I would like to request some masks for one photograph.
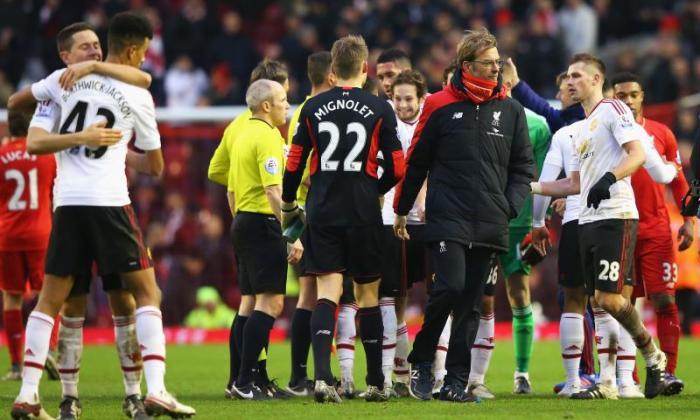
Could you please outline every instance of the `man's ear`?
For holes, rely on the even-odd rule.
[[[68,58],[70,54],[68,51],[62,50],[60,51],[59,52],[59,57],[63,63],[67,66],[69,61]]]

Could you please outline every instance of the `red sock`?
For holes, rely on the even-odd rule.
[[[666,372],[674,375],[677,363],[678,350],[680,334],[680,325],[677,305],[673,303],[657,310],[657,328],[660,345],[661,350],[667,355],[667,363]]]
[[[593,347],[592,345],[594,333],[592,326],[592,323],[585,319],[584,320],[584,343],[582,353],[581,365],[584,369],[585,373],[590,375],[595,374],[595,366],[593,356]]]
[[[58,342],[58,337],[61,318],[61,314],[57,314],[59,315],[56,315],[53,329],[51,335],[50,343],[49,347],[52,352],[56,349]]]
[[[638,371],[636,363],[635,363],[633,371],[633,379],[635,384],[640,384],[640,380],[638,375]]]
[[[5,332],[8,344],[8,348],[12,364],[22,364],[22,359],[24,328],[21,310],[5,310],[3,313],[3,321],[5,328]]]

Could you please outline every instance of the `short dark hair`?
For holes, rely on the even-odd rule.
[[[145,38],[153,39],[153,29],[149,21],[143,16],[139,14],[131,12],[122,12],[115,15],[110,22],[108,32],[108,44],[109,52],[119,53],[130,46],[135,45],[141,45]]]
[[[335,41],[331,49],[332,59],[332,66],[335,73],[339,79],[347,79],[360,75],[362,68],[362,63],[367,61],[368,57],[368,48],[363,37],[358,35],[348,35]]]
[[[392,94],[394,89],[398,85],[405,84],[414,85],[416,89],[417,98],[419,99],[424,97],[427,91],[427,86],[426,81],[423,75],[419,72],[415,70],[404,70],[396,77],[393,83],[391,89]]]
[[[264,79],[273,80],[283,85],[288,79],[288,71],[286,65],[278,61],[269,59],[267,58],[258,63],[251,73],[250,80],[251,84],[257,80]]]
[[[318,86],[323,84],[327,78],[328,75],[331,71],[331,54],[327,51],[319,51],[308,56],[307,63],[307,74],[312,86]]]
[[[616,74],[611,78],[611,82],[612,86],[622,83],[630,83],[628,82],[637,83],[642,88],[642,84],[641,80],[637,74],[630,72],[621,72]]]
[[[59,31],[56,37],[57,47],[59,53],[62,51],[69,51],[72,47],[74,42],[73,35],[79,32],[85,31],[87,30],[95,32],[95,28],[91,25],[85,22],[76,22],[65,27]]]
[[[10,136],[15,137],[26,137],[32,116],[32,114],[25,112],[8,109],[8,129]]]
[[[362,87],[362,91],[363,90],[373,95],[378,96],[380,86],[376,79],[369,77],[368,76],[365,82]]]
[[[555,82],[557,87],[559,87],[564,80],[565,80],[567,76],[567,72],[565,71],[561,72],[556,76]]]
[[[604,62],[599,58],[591,54],[587,53],[579,53],[574,55],[571,59],[569,63],[570,65],[574,64],[578,62],[582,62],[586,64],[592,65],[597,68],[605,78],[606,68]]]
[[[448,77],[449,79],[450,75],[450,74],[454,74],[458,67],[458,63],[456,59],[451,61],[447,67],[443,70],[442,79],[443,84],[446,85],[449,83]]]
[[[387,63],[392,62],[396,62],[408,68],[411,68],[411,63],[409,55],[404,51],[398,48],[390,48],[385,50],[378,56],[377,60],[377,64]]]

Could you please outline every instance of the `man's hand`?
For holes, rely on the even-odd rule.
[[[120,141],[122,137],[122,133],[120,130],[109,128],[105,128],[106,124],[106,120],[101,120],[88,127],[79,134],[81,138],[81,143],[86,146],[93,148],[95,148],[114,145]]]
[[[606,172],[601,179],[596,182],[590,190],[588,194],[587,201],[587,206],[598,210],[601,200],[610,199],[610,193],[609,189],[617,180],[615,176],[612,172]]]
[[[300,260],[303,254],[304,248],[302,244],[298,238],[293,244],[287,244],[287,249],[288,253],[287,260],[290,264],[297,264]]]
[[[678,229],[677,240],[679,240],[678,251],[683,251],[687,249],[691,246],[694,239],[694,221],[691,219],[687,219],[682,226]]]
[[[65,70],[61,75],[59,79],[59,83],[62,89],[67,90],[71,88],[76,81],[85,76],[93,72],[94,72],[97,61],[93,60],[72,64],[67,66]]]
[[[547,227],[541,227],[535,228],[532,231],[531,241],[533,246],[538,253],[543,256],[547,255],[547,251],[551,246],[549,232]]]
[[[501,71],[503,82],[508,85],[510,89],[514,88],[518,84],[520,80],[518,74],[517,69],[511,58],[508,58],[505,62],[503,67]]]
[[[554,212],[556,212],[562,218],[564,214],[566,209],[566,198],[560,198],[556,200],[554,200],[551,204],[551,206]]]
[[[282,230],[284,230],[290,226],[297,218],[301,219],[304,224],[305,222],[305,216],[303,210],[298,206],[296,201],[290,203],[284,202],[281,203],[281,222]]]
[[[691,181],[689,190],[683,198],[681,204],[681,214],[686,217],[697,217],[700,204],[700,181],[696,179]]]
[[[394,225],[394,232],[396,237],[403,240],[410,240],[410,237],[407,231],[407,216],[396,215]]]

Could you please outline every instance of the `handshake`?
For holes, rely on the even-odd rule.
[[[690,189],[683,198],[682,203],[681,214],[686,217],[698,217],[698,211],[700,207],[700,180],[694,179],[690,184]]]

